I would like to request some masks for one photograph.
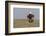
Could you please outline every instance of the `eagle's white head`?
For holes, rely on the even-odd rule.
[[[29,12],[29,14],[32,14],[32,12]]]

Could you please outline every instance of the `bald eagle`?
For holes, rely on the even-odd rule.
[[[28,14],[30,15],[27,15],[28,20],[29,18],[29,23],[32,23],[34,20],[34,15],[32,14]]]

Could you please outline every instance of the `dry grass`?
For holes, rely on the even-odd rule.
[[[39,25],[39,21],[37,20],[34,21],[36,22],[30,23],[27,21],[29,20],[21,19],[18,19],[14,20],[14,27],[16,28],[20,28],[24,27],[22,28],[27,27],[38,27]]]

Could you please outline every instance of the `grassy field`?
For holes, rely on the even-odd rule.
[[[39,27],[39,20],[34,20],[34,22],[33,23],[29,23],[28,20],[24,19],[17,19],[15,20],[14,21],[14,28],[19,28],[30,27]]]

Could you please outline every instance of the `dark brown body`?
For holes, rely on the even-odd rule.
[[[29,24],[31,21],[31,24],[34,20],[33,17],[34,19],[34,15],[33,14],[29,14],[27,17],[29,20]]]

